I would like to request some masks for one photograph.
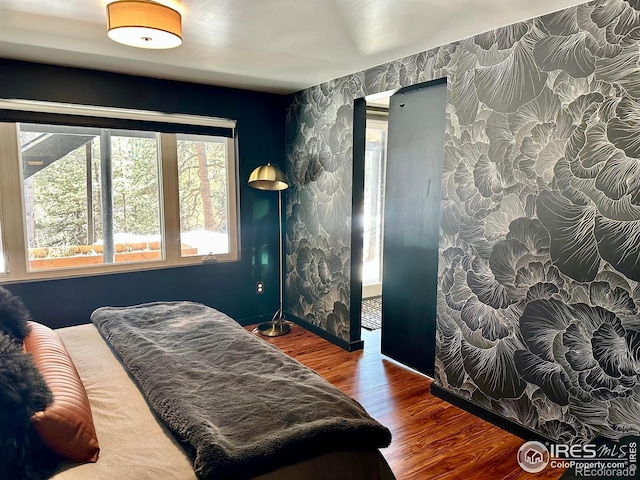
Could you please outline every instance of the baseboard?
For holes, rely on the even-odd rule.
[[[382,295],[382,286],[381,282],[376,284],[368,285],[363,285],[362,290],[362,299],[374,298]]]
[[[330,342],[350,352],[353,351],[362,349],[365,345],[363,340],[348,342],[333,335],[307,321],[293,315],[286,313],[285,315],[286,319],[291,321]]]
[[[472,414],[502,429],[527,441],[535,440],[543,443],[546,442],[553,443],[553,440],[543,435],[484,408],[468,400],[448,391],[443,389],[432,383],[430,387],[430,393],[435,396]]]

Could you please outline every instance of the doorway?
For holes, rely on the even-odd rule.
[[[381,259],[381,310],[380,347],[383,354],[429,376],[434,373],[438,257],[442,170],[443,166],[447,93],[446,78],[400,89],[389,97],[386,155],[383,191]],[[366,147],[372,137],[367,128],[370,124],[365,118],[370,101],[369,97],[356,101],[354,112],[354,213],[360,213],[363,219],[360,234],[354,233],[353,237],[363,249],[352,249],[352,261],[363,265],[358,291],[365,294],[352,299],[352,324],[362,316],[368,291],[364,277],[364,264],[369,257],[367,233],[365,200],[367,188],[365,179],[368,169]]]
[[[376,98],[367,98],[366,109],[366,121],[364,175],[363,245],[362,282],[362,302],[361,325],[364,330],[375,331],[381,329],[382,323],[383,236],[384,228],[384,197],[388,136],[388,122],[389,98],[392,92],[388,92]]]

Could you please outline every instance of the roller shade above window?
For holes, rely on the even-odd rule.
[[[54,125],[74,126],[128,130],[149,131],[163,133],[171,133],[205,135],[233,138],[236,124],[234,120],[183,114],[93,106],[64,104],[46,102],[9,99],[0,99],[0,121],[5,122],[32,123]]]

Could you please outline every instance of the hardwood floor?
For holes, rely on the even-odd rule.
[[[294,324],[290,334],[275,338],[262,337],[292,357],[316,371],[333,384],[360,402],[371,416],[391,429],[393,436],[392,444],[382,451],[398,480],[431,480],[456,479],[473,480],[559,479],[563,471],[549,468],[538,474],[529,474],[520,469],[516,461],[516,452],[525,441],[429,394],[431,380],[388,359],[380,354],[380,330],[373,332],[363,330],[364,350],[349,353]]]

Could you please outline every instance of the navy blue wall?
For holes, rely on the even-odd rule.
[[[252,169],[261,164],[270,162],[284,167],[285,149],[285,97],[279,95],[87,70],[0,59],[0,98],[14,98],[148,110],[237,119],[240,201],[240,261],[66,279],[6,284],[2,285],[22,298],[36,321],[57,327],[88,322],[90,313],[97,307],[105,305],[123,305],[162,300],[188,300],[201,302],[223,311],[242,323],[250,323],[261,316],[271,316],[278,306],[278,243],[277,196],[272,192],[257,191],[247,186],[246,181]],[[265,281],[264,295],[255,295],[255,285],[258,280]]]

